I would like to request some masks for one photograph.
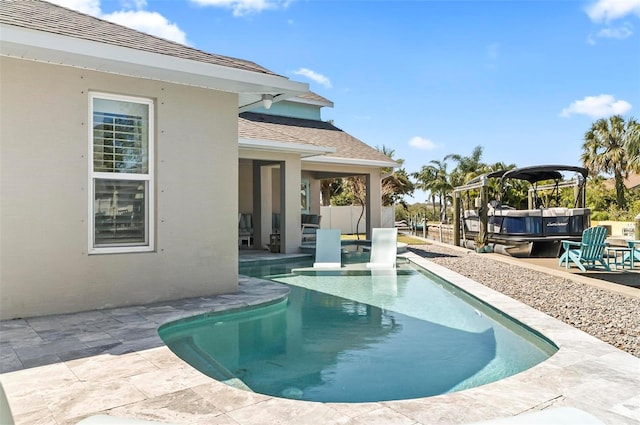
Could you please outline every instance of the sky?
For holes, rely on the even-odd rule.
[[[58,4],[212,53],[249,60],[295,81],[308,83],[312,91],[334,102],[334,108],[323,108],[321,117],[371,146],[394,150],[394,159],[403,159],[406,172],[412,173],[452,153],[469,157],[476,146],[483,147],[482,161],[491,164],[498,162],[520,166],[547,164],[579,165],[584,134],[597,119],[615,114],[640,119],[640,0],[249,0],[49,0]],[[418,193],[408,201],[424,202],[424,194]],[[455,168],[455,162],[448,162],[448,170]]]

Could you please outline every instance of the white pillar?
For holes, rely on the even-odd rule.
[[[261,206],[260,210],[262,213],[260,217],[261,223],[261,240],[263,246],[269,243],[270,239],[270,235],[272,232],[272,214],[273,210],[272,201],[273,198],[272,193],[272,184],[273,166],[262,166],[260,169],[260,188],[261,198],[260,200]]]
[[[291,155],[287,157],[281,167],[280,174],[281,186],[284,190],[284,194],[280,194],[285,198],[281,202],[284,206],[284,210],[281,217],[281,226],[283,229],[281,236],[282,252],[287,253],[294,253],[299,252],[301,241],[301,215],[300,204],[301,164],[300,157]]]
[[[366,177],[366,186],[367,194],[366,203],[367,225],[367,239],[371,239],[372,229],[382,227],[382,188],[379,169],[373,169]]]

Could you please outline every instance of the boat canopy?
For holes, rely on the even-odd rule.
[[[532,166],[512,169],[502,173],[501,182],[507,179],[514,179],[525,180],[532,184],[544,180],[558,180],[562,179],[562,175],[561,171],[568,171],[581,174],[584,180],[588,175],[588,170],[582,167],[561,165],[545,165],[541,166]]]

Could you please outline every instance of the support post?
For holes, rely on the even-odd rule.
[[[453,221],[453,246],[460,246],[460,231],[461,227],[460,218],[461,214],[460,207],[461,202],[460,201],[460,192],[454,192],[453,205],[454,212]]]

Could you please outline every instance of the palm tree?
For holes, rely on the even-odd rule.
[[[444,160],[453,160],[457,163],[456,167],[451,174],[451,182],[454,187],[462,185],[473,178],[487,171],[487,166],[481,160],[483,150],[482,146],[476,146],[473,150],[471,156],[464,156],[457,154],[450,154],[445,156]]]
[[[382,168],[381,171],[382,175],[392,173],[382,180],[382,198],[383,206],[389,206],[400,202],[406,209],[406,203],[403,199],[403,195],[409,195],[413,194],[415,187],[404,168],[400,168],[395,171],[391,168]],[[395,159],[393,158],[395,151],[383,145],[382,148],[376,147],[377,150],[385,155],[389,158],[403,165],[405,159]]]
[[[417,179],[416,187],[429,193],[431,198],[434,211],[434,216],[438,215],[435,206],[435,201],[437,197],[440,209],[440,217],[441,221],[446,221],[446,205],[454,186],[450,182],[449,176],[447,172],[447,163],[444,161],[433,160],[429,162],[432,165],[423,166],[419,172],[413,173],[413,177]]]
[[[602,118],[593,123],[590,130],[585,133],[581,160],[584,166],[593,174],[604,173],[613,175],[616,193],[616,203],[620,209],[625,209],[626,205],[624,180],[628,177],[629,171],[640,168],[639,160],[637,155],[640,148],[639,134],[640,130],[640,124],[632,117],[626,124],[623,117],[615,114],[607,119]]]

